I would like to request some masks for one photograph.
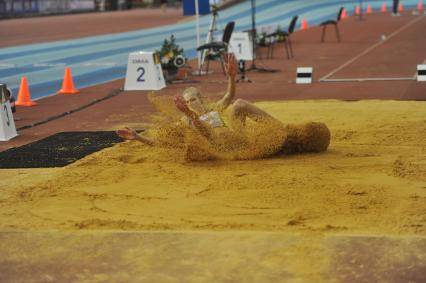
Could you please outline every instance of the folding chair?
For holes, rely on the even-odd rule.
[[[226,26],[222,37],[222,41],[207,43],[198,47],[197,50],[203,52],[203,54],[206,54],[204,58],[205,60],[203,63],[207,60],[206,73],[208,73],[210,61],[220,59],[222,69],[224,74],[226,75],[223,58],[222,57],[223,54],[227,53],[228,49],[229,42],[231,38],[235,25],[235,22],[231,21]],[[204,66],[201,66],[201,70],[202,68]]]
[[[344,12],[344,7],[341,7],[340,9],[336,20],[328,20],[324,22],[323,22],[319,25],[322,26],[322,33],[321,42],[324,42],[326,31],[327,26],[330,25],[335,25],[336,35],[339,42],[341,41],[340,34],[338,26],[339,21],[340,22],[342,16],[343,10]]]
[[[275,32],[269,35],[268,36],[268,37],[272,37],[276,39],[279,35],[284,37],[284,45],[286,50],[287,58],[289,59],[293,57],[294,57],[291,39],[291,35],[294,31],[298,18],[297,14],[296,16],[295,16],[291,19],[287,32],[283,32],[279,34]],[[268,52],[268,58],[272,58],[273,57],[274,47],[274,42],[276,42],[276,40],[269,45]]]

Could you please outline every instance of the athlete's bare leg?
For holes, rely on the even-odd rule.
[[[266,112],[262,110],[254,105],[242,99],[238,99],[229,106],[230,120],[231,128],[234,130],[241,130],[245,125],[246,119],[249,118],[257,122],[262,122],[262,121],[266,122],[270,121],[271,122],[281,123],[281,122]]]

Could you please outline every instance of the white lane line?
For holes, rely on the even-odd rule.
[[[330,79],[326,79],[319,82],[356,82],[375,81],[411,81],[416,79],[416,77],[397,77],[395,78],[346,78]]]
[[[424,16],[420,16],[422,17],[416,18],[397,30],[387,37],[387,39],[383,41],[381,41],[371,46],[362,52],[358,55],[354,57],[339,67],[320,79],[319,82],[324,81],[336,73],[352,63],[361,57],[367,54],[377,47],[379,46],[410,26],[416,23],[424,18]]]

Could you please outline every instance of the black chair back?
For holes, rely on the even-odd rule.
[[[337,21],[340,21],[342,17],[343,12],[345,8],[343,7],[341,7],[338,14],[337,19]]]
[[[289,26],[288,31],[289,34],[293,33],[298,19],[298,16],[294,16],[291,21]]]
[[[223,42],[227,44],[228,44],[231,38],[232,34],[233,31],[235,26],[235,22],[231,21],[226,26],[223,34],[222,41]]]

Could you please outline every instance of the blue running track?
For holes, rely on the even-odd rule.
[[[185,55],[189,58],[196,58],[195,48],[196,44],[195,21],[188,22],[129,32],[38,44],[18,46],[0,49],[0,82],[5,83],[12,88],[13,94],[17,94],[20,82],[22,76],[27,76],[32,98],[37,99],[55,94],[60,88],[65,66],[69,66],[72,70],[75,86],[81,88],[99,84],[125,77],[128,53],[136,51],[153,51],[160,48],[164,40],[172,34],[177,38],[176,42],[185,49]],[[335,18],[340,6],[345,6],[351,15],[359,1],[353,0],[257,0],[256,15],[256,25],[259,30],[263,28],[280,26],[285,28],[293,15],[297,15],[301,18],[306,18],[311,26],[317,24],[326,19]],[[217,26],[222,30],[228,21],[236,21],[236,31],[251,29],[251,2],[247,0],[220,12]],[[200,17],[201,41],[205,40],[210,23],[211,15]],[[390,7],[392,0],[363,0],[364,8],[369,4],[377,11],[384,2]],[[402,2],[406,8],[411,8],[417,5],[418,0],[406,0]]]

